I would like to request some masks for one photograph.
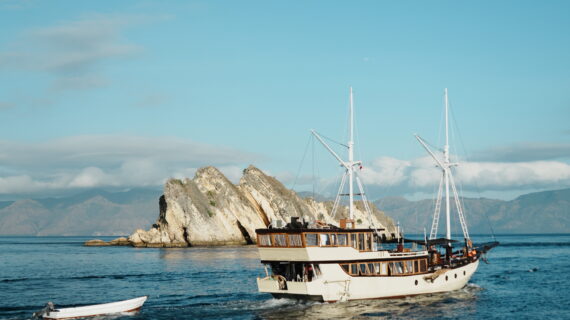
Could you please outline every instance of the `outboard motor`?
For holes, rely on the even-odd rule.
[[[36,312],[32,314],[32,319],[41,319],[45,316],[49,316],[51,312],[55,310],[54,304],[50,301],[51,302],[48,302],[44,308],[39,311]]]

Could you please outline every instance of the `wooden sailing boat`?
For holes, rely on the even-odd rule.
[[[382,227],[373,226],[371,218],[369,227],[357,229],[354,220],[354,181],[357,185],[366,211],[372,215],[357,168],[361,166],[361,161],[355,161],[353,155],[354,142],[353,121],[353,92],[350,88],[350,112],[349,139],[346,145],[349,160],[343,160],[313,129],[312,134],[335,158],[345,170],[333,208],[337,210],[340,197],[348,179],[349,218],[340,220],[339,226],[303,221],[292,216],[291,223],[281,228],[272,227],[264,229],[257,229],[257,242],[261,263],[265,266],[266,276],[257,278],[259,291],[269,293],[278,298],[282,297],[332,302],[337,301],[401,297],[456,290],[465,286],[478,267],[481,255],[499,243],[491,243],[478,247],[473,246],[469,236],[451,170],[455,164],[449,161],[447,104],[447,89],[445,93],[446,123],[446,144],[442,161],[437,157],[420,137],[415,136],[442,169],[443,176],[440,182],[439,194],[429,239],[417,242],[424,246],[419,250],[411,250],[399,242],[395,249],[384,249],[381,235]],[[464,242],[459,242],[451,239],[449,186],[452,186],[464,236]],[[445,238],[436,239],[443,183],[445,187],[447,233]]]

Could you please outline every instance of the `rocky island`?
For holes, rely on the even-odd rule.
[[[126,239],[114,240],[108,243],[96,241],[88,241],[85,245],[131,245],[137,247],[181,247],[215,245],[254,244],[257,237],[254,229],[267,227],[274,220],[289,221],[291,217],[300,217],[310,220],[317,220],[336,225],[339,219],[347,216],[348,210],[345,206],[338,209],[337,217],[331,217],[332,201],[318,202],[311,198],[302,198],[293,191],[288,189],[276,179],[265,174],[253,165],[243,170],[243,175],[237,185],[232,184],[216,167],[205,167],[198,170],[193,179],[171,179],[166,182],[163,195],[159,199],[159,217],[149,230],[138,229]],[[383,233],[390,239],[395,233],[395,227],[392,220],[370,203],[373,213],[371,220],[376,227],[385,229]],[[355,220],[364,227],[368,227],[368,218],[365,213],[362,202],[356,202]]]

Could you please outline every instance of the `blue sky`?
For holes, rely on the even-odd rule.
[[[298,169],[312,127],[334,139],[345,140],[349,85],[354,87],[359,155],[365,162],[364,180],[369,184],[372,197],[399,195],[416,198],[430,195],[437,173],[412,135],[417,132],[434,144],[441,144],[442,89],[448,87],[456,131],[454,151],[466,165],[457,174],[470,194],[509,199],[525,192],[570,187],[570,43],[566,40],[570,30],[570,4],[566,1],[488,1],[468,2],[444,1],[108,1],[0,1],[0,193],[6,198],[26,194],[55,195],[92,187],[158,186],[168,177],[191,176],[199,166],[216,165],[236,182],[242,168],[252,163],[291,186],[295,176],[300,175],[298,188],[307,190],[313,171],[308,155],[299,174]],[[322,148],[310,152],[318,164],[319,191],[329,190],[339,170]]]

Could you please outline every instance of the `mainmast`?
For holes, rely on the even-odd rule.
[[[450,185],[452,190],[460,222],[465,239],[469,239],[469,236],[465,220],[461,203],[457,191],[451,170],[451,167],[459,165],[457,163],[453,163],[450,161],[449,150],[449,111],[448,92],[446,87],[444,93],[445,117],[445,143],[443,151],[443,161],[429,148],[427,144],[420,136],[416,134],[415,137],[434,160],[436,164],[442,171],[442,176],[440,180],[438,193],[436,201],[435,210],[430,235],[430,239],[435,239],[437,235],[438,224],[442,197],[441,198],[443,184],[445,185],[446,223],[446,239],[451,239],[450,211],[451,211],[450,200]]]

